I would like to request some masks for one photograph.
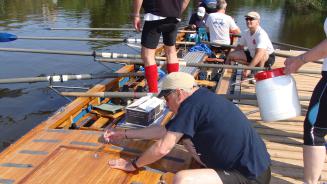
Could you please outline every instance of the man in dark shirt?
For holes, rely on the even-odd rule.
[[[146,151],[138,158],[130,162],[123,159],[111,160],[109,162],[110,167],[128,171],[132,171],[156,161],[168,154],[179,140],[188,140],[192,145],[187,147],[190,152],[197,161],[204,166],[203,168],[197,169],[179,171],[174,178],[174,183],[184,183],[188,181],[192,183],[229,183],[236,184],[247,183],[268,184],[271,176],[270,165],[270,157],[262,140],[252,127],[250,122],[246,117],[234,104],[223,97],[212,92],[204,88],[198,88],[194,87],[195,81],[192,75],[181,72],[175,72],[168,75],[164,80],[162,86],[162,90],[159,95],[164,97],[170,110],[175,113],[174,117],[165,127],[161,126],[155,126],[142,129],[125,131],[117,130],[110,130],[105,133],[104,138],[108,141],[117,138],[124,138],[159,139],[155,144]]]
[[[165,46],[165,51],[167,58],[167,69],[168,73],[175,72],[179,70],[178,60],[175,46],[177,31],[181,15],[187,6],[190,0],[134,0],[133,13],[134,19],[133,24],[137,32],[141,30],[141,24],[140,11],[142,6],[144,10],[144,26],[143,26],[141,42],[142,48],[141,54],[145,67],[145,75],[149,91],[154,93],[158,92],[158,75],[157,66],[155,60],[155,50],[159,42],[159,39],[162,34],[163,38],[163,42]]]
[[[199,30],[197,29],[201,27],[205,28],[206,27],[205,24],[206,19],[208,15],[206,12],[204,7],[198,7],[197,12],[193,13],[189,21],[189,28],[191,28],[193,30]]]

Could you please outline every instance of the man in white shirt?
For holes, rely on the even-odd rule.
[[[274,49],[267,33],[261,28],[260,23],[260,15],[256,12],[250,12],[245,15],[246,24],[249,29],[242,33],[239,43],[235,50],[228,55],[227,59],[227,63],[234,61],[254,67],[258,66],[261,67],[269,67],[273,65],[275,61]],[[248,77],[251,72],[248,70],[244,70],[243,75],[244,77]],[[248,50],[244,51],[244,47],[248,47]]]
[[[225,14],[226,10],[227,4],[225,0],[217,0],[217,11],[214,13],[209,14],[209,15],[206,22],[206,27],[208,28],[210,35],[210,42],[214,42],[214,43],[230,45],[231,43],[230,36],[230,32],[234,33],[235,34],[240,34],[240,30],[233,19],[233,18],[228,15]]]

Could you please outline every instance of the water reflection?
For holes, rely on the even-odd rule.
[[[22,91],[25,89],[19,89],[11,90],[7,88],[1,89],[0,87],[0,99],[3,98],[15,98],[23,95],[27,93]]]

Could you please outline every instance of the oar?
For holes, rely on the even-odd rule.
[[[135,31],[135,29],[131,28],[47,28],[50,30],[88,30],[105,31]],[[311,49],[307,48],[290,44],[278,42],[272,42],[272,44],[276,45],[283,46],[291,48],[303,50],[307,51]],[[178,30],[178,32],[187,33],[194,33],[197,31],[191,30]],[[231,36],[237,37],[241,37],[241,35],[239,34],[231,34]]]
[[[242,66],[226,65],[218,64],[200,63],[190,63],[182,61],[181,60],[178,64],[181,66],[192,67],[197,67],[204,68],[202,67],[209,68],[220,68],[237,69],[241,69],[254,70],[258,70],[258,71],[262,70],[266,70],[266,68],[262,67],[254,67]],[[142,60],[138,60],[134,59],[135,60],[127,59],[122,59],[118,60],[116,59],[112,59],[96,58],[95,61],[102,62],[121,63],[130,64],[134,64],[143,65],[143,64]],[[165,65],[166,63],[167,62],[160,61],[156,61],[156,64],[159,65]]]
[[[154,93],[138,92],[61,92],[60,95],[65,96],[82,97],[99,97],[122,98],[140,98],[146,96],[156,96],[158,95]]]
[[[60,40],[79,41],[103,41],[116,42],[135,43],[141,43],[141,39],[137,38],[95,38],[75,37],[39,37],[23,36],[19,36],[9,33],[0,33],[0,42],[9,42],[14,41],[18,39],[40,40]],[[192,45],[196,45],[196,43],[194,42],[177,41],[176,44]],[[214,45],[218,45],[215,43],[205,42],[205,43]],[[222,45],[228,47],[230,46],[228,45]],[[159,42],[162,43],[162,41]]]
[[[290,48],[298,49],[306,51],[312,50],[311,49],[299,46],[286,43],[277,42],[273,42],[272,40],[272,44],[274,45],[283,46]],[[240,39],[241,35],[239,34],[231,34],[231,36],[235,37],[239,37]]]
[[[40,77],[32,77],[18,78],[0,79],[0,84],[19,83],[23,83],[42,82],[65,82],[69,80],[82,80],[97,79],[114,78],[125,77],[129,77],[144,76],[144,74],[142,73],[111,73],[107,74],[88,74],[68,75],[52,75]]]
[[[180,61],[179,64],[181,66],[191,67],[208,68],[216,68],[235,69],[240,69],[249,70],[260,71],[267,70],[267,68],[263,67],[255,67],[243,66],[225,65],[219,64],[199,63],[190,63],[182,61]],[[112,59],[96,58],[95,60],[99,62],[106,62],[117,63],[134,64],[143,65],[143,64],[142,60],[136,60],[138,59],[133,60],[129,59],[122,59],[118,60],[116,59]],[[321,74],[321,71],[307,70],[300,70],[296,73],[315,74]],[[156,64],[159,65],[166,65],[166,62],[160,61],[156,61]]]
[[[136,92],[62,92],[61,95],[65,96],[84,97],[97,97],[110,98],[140,98],[146,96],[157,96],[157,94],[156,93]],[[244,94],[238,95],[229,95],[225,94],[227,95],[221,95],[228,99],[249,100],[257,100],[257,99],[256,95],[242,95]],[[299,99],[301,101],[309,101],[311,97],[309,96],[300,96]]]
[[[137,31],[133,28],[46,28],[49,30],[74,30],[95,31]],[[184,30],[180,29],[179,31],[178,29],[178,32],[185,33],[195,33],[195,31],[191,30]]]
[[[52,54],[74,55],[85,56],[101,57],[108,58],[123,58],[136,59],[140,59],[142,55],[126,54],[110,52],[101,52],[93,51],[89,52],[83,51],[76,51],[56,50],[50,50],[32,49],[12,48],[0,48],[0,51],[17,52],[35,53]],[[155,59],[160,60],[166,60],[166,57],[164,57],[156,56]],[[183,61],[183,59],[179,58],[180,61]]]
[[[280,46],[284,46],[290,48],[299,49],[304,51],[308,51],[311,50],[311,49],[303,47],[290,44],[277,42],[272,42],[272,44]]]
[[[295,52],[297,53],[292,52],[294,53],[291,52],[293,51],[291,51],[275,50],[274,52],[276,56],[288,58],[289,57],[293,57],[298,55],[302,53]],[[318,60],[316,61],[312,61],[315,63],[322,64],[323,62],[322,60]]]
[[[60,28],[46,28],[49,30],[79,30],[94,31],[137,31],[133,28],[71,28],[64,27]]]
[[[135,38],[94,38],[76,37],[41,37],[23,36],[19,36],[9,33],[0,33],[0,42],[8,42],[13,41],[19,39],[39,40],[61,40],[80,41],[102,41],[117,42],[136,43],[141,43],[141,39]]]

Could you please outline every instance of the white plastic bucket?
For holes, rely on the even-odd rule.
[[[296,85],[294,78],[290,75],[284,75],[284,67],[258,73],[255,76],[257,82],[256,85],[256,94],[259,107],[260,111],[260,115],[263,121],[275,121],[287,119],[295,117],[301,115],[301,107],[299,101]]]

